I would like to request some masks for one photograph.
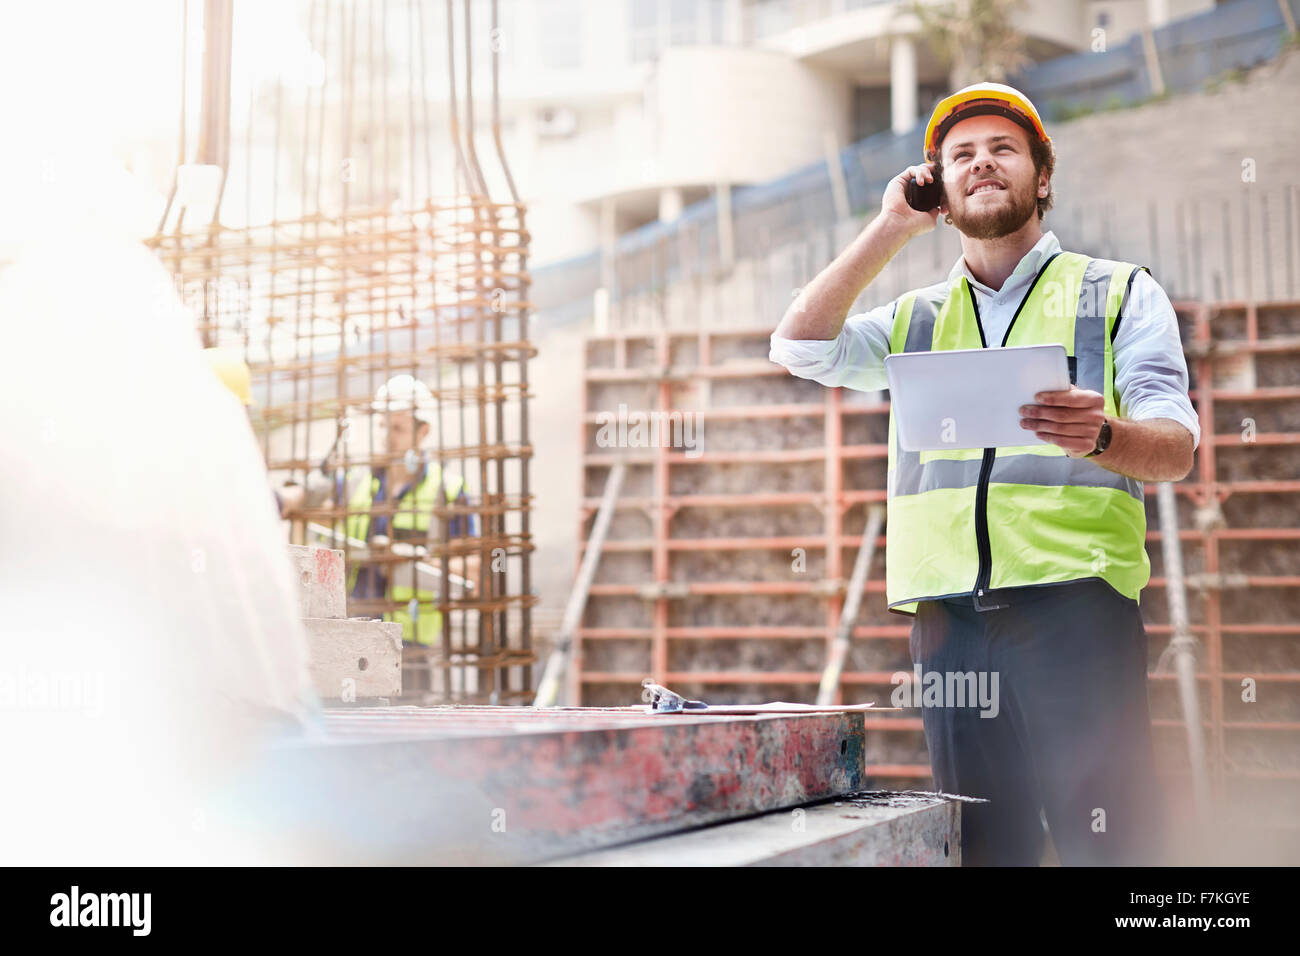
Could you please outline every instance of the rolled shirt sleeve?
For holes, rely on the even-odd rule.
[[[1116,369],[1115,386],[1120,395],[1120,416],[1135,421],[1163,418],[1171,419],[1185,426],[1193,436],[1195,448],[1199,446],[1200,434],[1199,419],[1189,397],[1189,378],[1175,311],[1166,293],[1149,273],[1140,270],[1134,278],[1129,298],[1123,309],[1113,344]]]
[[[1199,446],[1200,429],[1198,416],[1190,401],[1188,374],[1175,311],[1165,292],[1150,274],[1141,269],[1135,276],[1114,339],[1115,387],[1120,397],[1120,416],[1135,421],[1164,418],[1179,422],[1193,435],[1194,448]],[[888,354],[896,301],[849,317],[834,340],[795,340],[771,334],[769,359],[787,369],[791,374],[831,387],[845,387],[862,391],[875,391],[889,388],[883,361]]]
[[[806,340],[788,339],[773,333],[770,339],[769,359],[785,368],[795,376],[815,381],[827,387],[844,387],[866,392],[887,389],[888,385],[883,362],[889,353],[895,301],[866,312],[847,317],[837,338],[829,340]]]

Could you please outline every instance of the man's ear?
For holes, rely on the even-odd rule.
[[[417,447],[423,444],[430,430],[430,426],[428,422],[419,422],[416,429],[416,441]]]

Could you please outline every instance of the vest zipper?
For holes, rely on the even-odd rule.
[[[991,550],[987,514],[987,505],[989,478],[996,458],[996,448],[985,448],[976,492],[975,509],[975,529],[979,564],[974,589],[974,605],[977,610],[992,610],[1009,606],[984,599],[991,580]],[[1059,253],[1055,253],[1043,263],[1012,317],[1002,340],[1001,347],[1005,347],[1015,322],[1028,300],[1039,280]],[[965,282],[974,313],[982,348],[988,347],[979,312],[977,299],[969,282]]]

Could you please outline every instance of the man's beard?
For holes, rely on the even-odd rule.
[[[1004,191],[1006,196],[986,203],[971,196],[966,196],[958,209],[950,204],[950,213],[954,227],[969,238],[985,240],[996,239],[1012,234],[1022,227],[1037,208],[1037,198],[1034,189],[1017,190],[1009,184]]]

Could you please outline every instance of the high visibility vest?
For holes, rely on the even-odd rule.
[[[388,578],[387,599],[402,604],[399,609],[383,614],[383,620],[402,623],[404,641],[429,646],[436,644],[441,631],[442,613],[435,608],[435,592],[413,586],[417,575],[413,562],[385,565]],[[427,534],[441,476],[439,466],[430,463],[423,480],[400,499],[399,510],[390,519],[393,541],[402,539],[398,532],[417,532],[421,538]],[[349,513],[345,524],[347,536],[369,542],[370,512],[379,488],[379,478],[362,469],[361,478],[349,502]],[[447,503],[454,503],[464,487],[463,478],[451,476],[445,488]],[[360,568],[353,566],[348,583],[349,594],[355,587]],[[415,621],[411,614],[411,603],[414,598]],[[390,487],[389,494],[394,494],[396,490]]]
[[[888,459],[887,607],[900,614],[916,614],[918,601],[966,594],[989,603],[998,589],[1102,578],[1121,594],[1135,600],[1150,578],[1142,481],[1108,471],[1089,458],[1070,458],[1064,449],[1052,444],[910,452],[901,449],[891,408]],[[1074,384],[1103,394],[1106,416],[1119,416],[1112,342],[1132,280],[1141,266],[1059,251],[1042,266],[1001,343],[986,342],[974,294],[966,277],[907,293],[898,300],[892,328],[890,353],[1059,343],[1065,347]]]

